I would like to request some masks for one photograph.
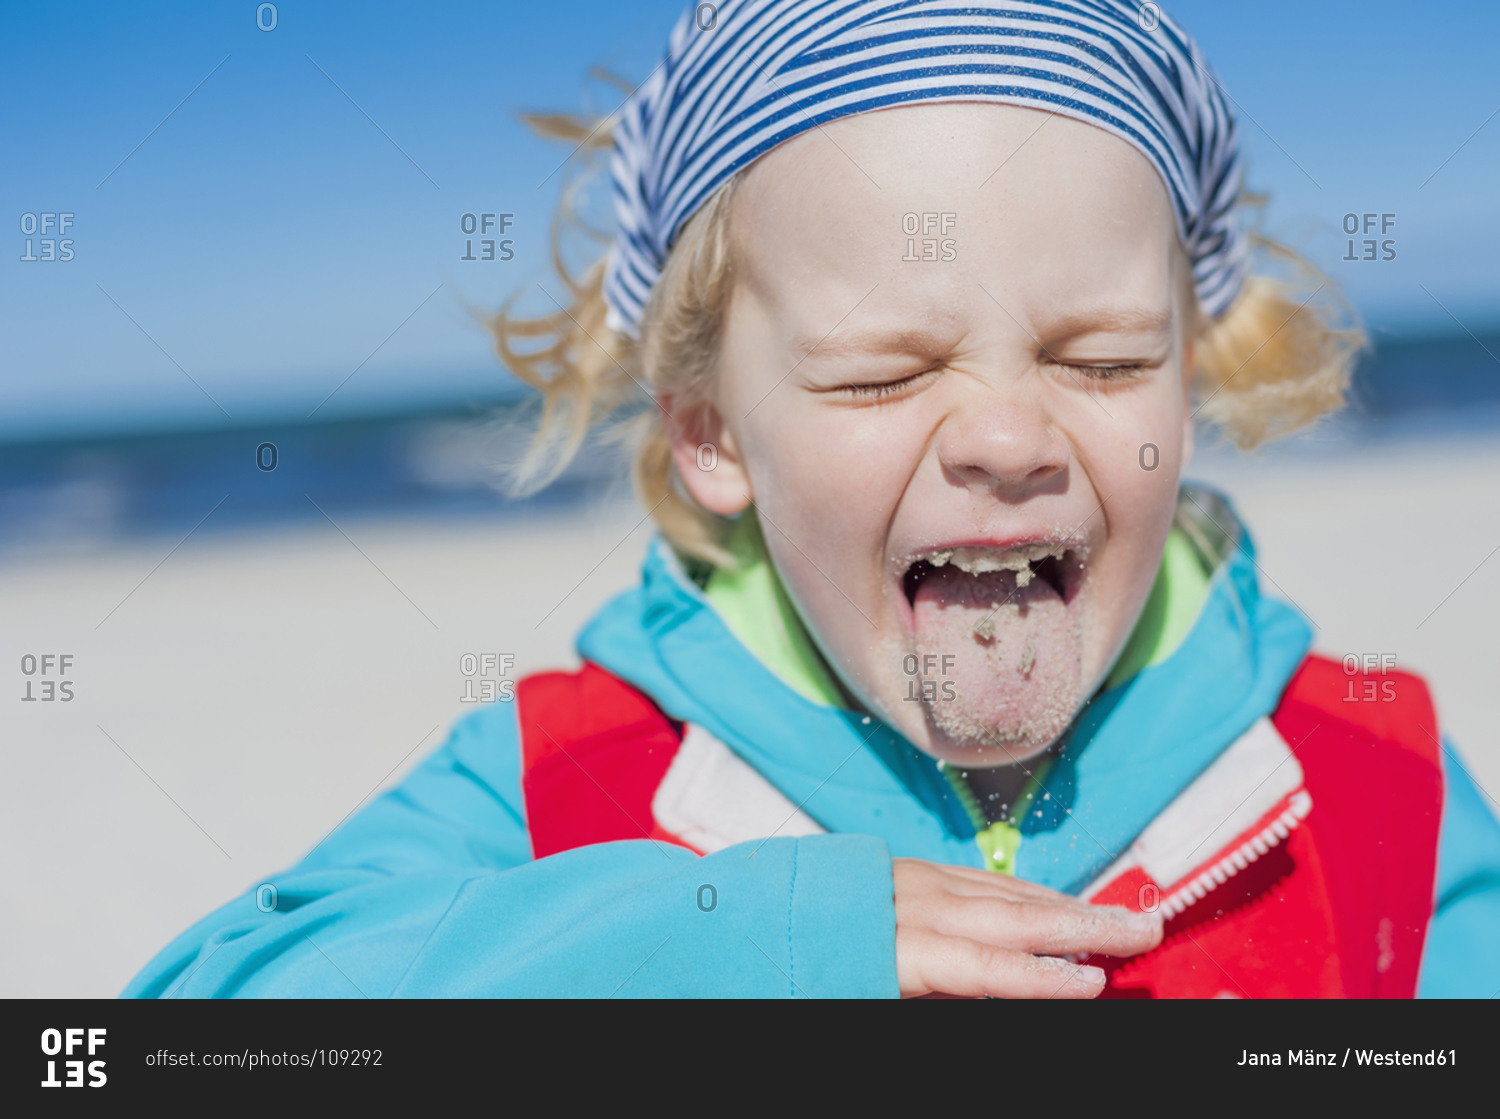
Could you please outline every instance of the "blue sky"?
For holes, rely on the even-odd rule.
[[[550,284],[545,242],[566,147],[532,138],[515,113],[530,109],[613,108],[619,95],[585,75],[596,64],[638,81],[656,63],[678,0],[525,4],[278,3],[273,31],[258,30],[254,1],[141,4],[6,4],[0,41],[0,214],[10,231],[0,272],[0,439],[126,428],[195,426],[304,415],[342,383],[318,414],[332,416],[490,396],[504,377],[465,308],[494,306],[533,284]],[[1377,332],[1457,329],[1448,311],[1476,332],[1500,325],[1500,215],[1493,203],[1500,161],[1500,70],[1493,63],[1500,5],[1181,0],[1164,6],[1197,37],[1240,112],[1251,184],[1272,194],[1266,229],[1302,248],[1335,275]],[[1395,213],[1395,261],[1346,263],[1345,213]],[[463,214],[513,213],[513,260],[464,262]],[[25,261],[24,214],[72,213],[72,261]]]

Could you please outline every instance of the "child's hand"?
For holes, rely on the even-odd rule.
[[[961,996],[1011,998],[1094,998],[1104,989],[1105,973],[1097,967],[1077,965],[1057,955],[1099,953],[1124,958],[1156,947],[1163,935],[1160,915],[1135,913],[1122,908],[1093,905],[1034,884],[984,870],[941,865],[917,859],[897,858],[893,860],[898,981],[903,998],[937,992]]]

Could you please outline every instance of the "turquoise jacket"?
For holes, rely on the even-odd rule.
[[[659,540],[646,557],[641,585],[608,604],[580,635],[578,652],[649,694],[671,717],[699,724],[732,748],[831,833],[734,846],[706,857],[646,839],[594,845],[534,861],[526,828],[515,705],[498,702],[461,719],[446,742],[396,787],[353,816],[300,863],[197,923],[160,952],[124,991],[129,997],[646,996],[820,997],[897,996],[891,857],[908,856],[977,867],[984,864],[969,816],[932,759],[869,716],[814,704],[780,681],[731,632]],[[1063,890],[1080,890],[1228,745],[1274,705],[1310,645],[1310,630],[1290,608],[1260,595],[1248,538],[1224,551],[1196,624],[1174,654],[1093,700],[1080,717],[1048,780],[1058,797],[1027,816],[1015,862],[1017,875]],[[1427,940],[1419,990],[1423,996],[1491,996],[1500,991],[1500,828],[1449,746],[1435,916]]]

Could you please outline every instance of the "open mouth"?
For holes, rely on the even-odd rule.
[[[1002,549],[984,546],[968,546],[939,549],[917,556],[906,570],[901,581],[908,604],[914,606],[923,581],[935,576],[950,587],[972,582],[969,597],[995,596],[1000,601],[1032,601],[1042,588],[1050,589],[1066,604],[1076,588],[1083,564],[1081,552],[1061,542],[1038,542]]]

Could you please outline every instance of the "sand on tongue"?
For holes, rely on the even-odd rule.
[[[935,726],[956,742],[1050,740],[1064,729],[1076,705],[1081,666],[1079,633],[1060,595],[1043,579],[1033,577],[1026,587],[1017,587],[1016,572],[1003,571],[972,575],[950,566],[936,569],[922,579],[913,600],[915,634],[927,711]]]

